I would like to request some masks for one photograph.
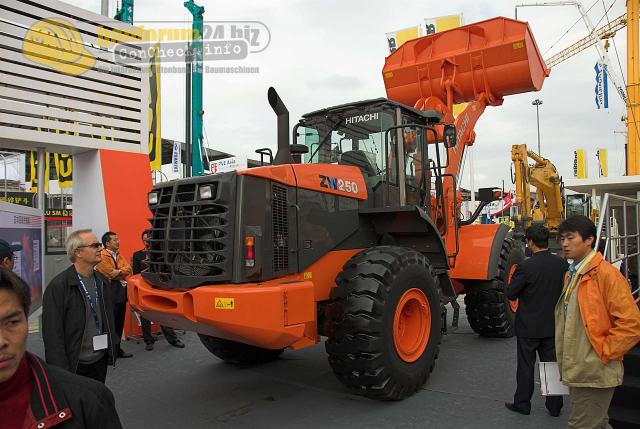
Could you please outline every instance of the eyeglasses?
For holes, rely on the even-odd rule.
[[[99,242],[95,242],[90,244],[78,246],[78,248],[85,248],[90,247],[94,249],[98,249],[103,247],[103,244]]]

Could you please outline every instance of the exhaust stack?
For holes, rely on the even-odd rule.
[[[293,163],[293,159],[291,153],[289,138],[289,112],[273,87],[268,88],[268,101],[277,116],[277,152],[273,163],[274,165],[291,164]]]

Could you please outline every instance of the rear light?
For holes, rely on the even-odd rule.
[[[245,267],[255,267],[255,240],[253,236],[245,236]]]

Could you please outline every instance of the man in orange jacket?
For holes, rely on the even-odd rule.
[[[561,242],[565,256],[573,261],[566,276],[563,291],[555,309],[556,354],[562,382],[569,386],[571,409],[568,422],[569,428],[610,428],[608,421],[608,409],[616,386],[623,383],[623,355],[640,340],[640,312],[630,292],[628,283],[621,273],[594,250],[597,233],[596,227],[588,217],[578,215],[565,220],[559,227]]]
[[[132,274],[132,270],[130,264],[119,252],[120,243],[119,238],[116,233],[109,231],[102,235],[102,241],[104,248],[101,252],[101,262],[96,266],[96,270],[105,276],[111,281],[112,291],[111,291],[114,298],[114,307],[115,333],[121,341],[123,331],[127,302],[126,278]],[[124,351],[119,342],[116,348],[117,356],[121,358],[128,358],[133,356],[132,354]]]

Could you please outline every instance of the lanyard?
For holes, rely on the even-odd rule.
[[[96,303],[94,308],[93,301],[80,275],[78,275],[79,282],[81,287],[90,306],[91,310],[95,323],[97,331],[101,334],[101,324],[96,309],[99,308],[99,292],[97,284],[97,280],[94,273],[94,279],[96,291]]]
[[[583,268],[587,267],[593,258],[597,254],[593,250],[589,255],[584,258],[575,268],[575,272],[570,276],[570,280],[564,292],[563,296],[563,300],[565,315],[566,317],[566,313],[571,295],[578,284],[582,277]]]

